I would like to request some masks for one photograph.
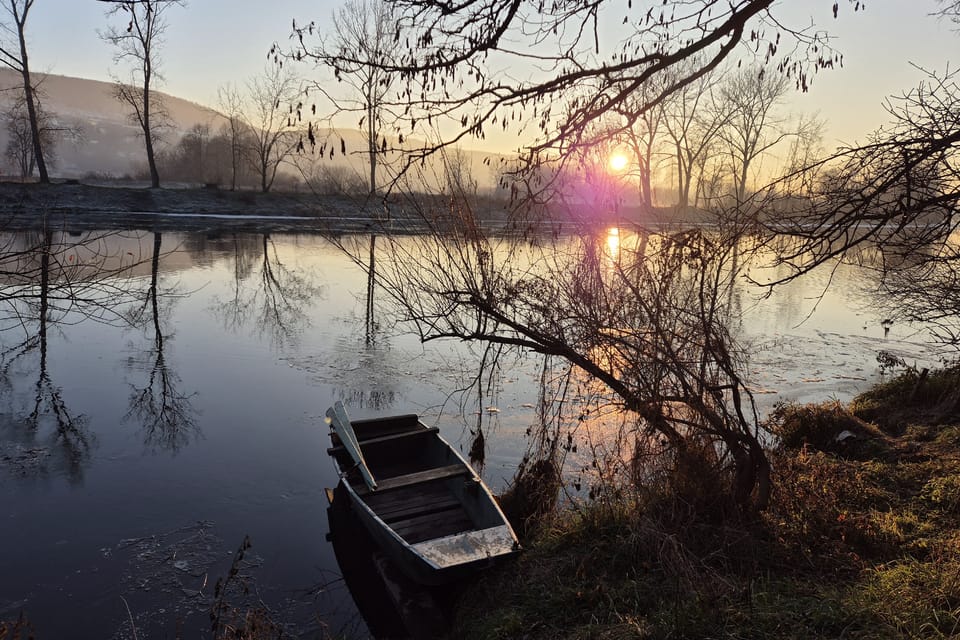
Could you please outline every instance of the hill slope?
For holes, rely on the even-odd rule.
[[[33,74],[39,85],[44,108],[65,125],[80,125],[83,135],[79,142],[62,141],[58,145],[51,175],[62,178],[80,178],[91,175],[130,176],[142,171],[146,164],[139,128],[130,121],[126,108],[114,96],[114,84],[106,82],[56,75]],[[215,132],[223,121],[222,117],[211,108],[166,94],[161,93],[171,124],[163,133],[163,142],[158,149],[177,144],[182,135],[198,124],[208,124]],[[323,165],[347,168],[363,180],[367,174],[364,136],[359,130],[347,128],[334,130],[316,129],[318,139],[337,149],[336,157],[322,160]],[[17,94],[20,78],[18,74],[3,68],[0,72],[0,172],[4,175],[16,175],[14,164],[2,155],[9,138],[1,116]],[[495,181],[494,168],[500,156],[465,150],[460,154],[482,191],[491,188]],[[443,175],[438,162],[424,170],[428,176]],[[346,157],[339,155],[341,140],[347,151]],[[298,174],[291,166],[289,173]],[[419,144],[414,139],[408,144]]]

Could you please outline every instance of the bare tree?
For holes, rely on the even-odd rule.
[[[25,179],[33,175],[34,170],[38,165],[32,127],[27,106],[25,100],[18,99],[11,104],[3,115],[8,138],[5,150],[5,155],[14,165],[18,169],[21,179]],[[39,109],[35,111],[38,120],[37,129],[41,142],[41,146],[47,150],[45,161],[54,164],[56,158],[54,149],[56,142],[50,120],[45,112]]]
[[[125,61],[130,61],[130,79],[126,81],[118,80],[115,86],[116,97],[131,109],[131,118],[139,127],[144,140],[152,188],[160,187],[160,178],[156,163],[155,144],[158,140],[159,121],[163,117],[162,104],[154,87],[162,77],[159,71],[159,52],[167,25],[165,14],[171,6],[184,6],[184,0],[109,0],[114,6],[107,11],[107,17],[120,16],[127,24],[120,26],[110,26],[100,37],[115,47],[114,62],[119,63]]]
[[[385,105],[398,116],[394,122],[397,133],[430,133],[440,121],[452,125],[438,143],[427,141],[407,155],[407,167],[443,147],[454,146],[468,137],[481,138],[494,128],[537,138],[524,149],[528,168],[533,172],[542,163],[564,158],[588,137],[589,125],[612,113],[621,112],[620,126],[609,133],[620,137],[640,115],[719,66],[747,40],[761,59],[779,68],[805,90],[814,71],[835,65],[838,61],[823,32],[792,26],[771,15],[773,0],[745,0],[733,3],[711,0],[628,3],[627,8],[610,0],[575,5],[527,3],[520,0],[479,0],[452,6],[447,0],[393,0],[397,25],[393,38],[394,50],[386,61],[372,65],[384,72],[397,75],[403,84]],[[358,43],[338,54],[339,66],[370,64]],[[664,77],[661,92],[630,104],[645,83]],[[623,23],[624,38],[601,38],[599,24]],[[490,71],[509,68],[514,63],[534,71],[514,77]],[[309,47],[303,46],[289,55],[300,57],[309,54]],[[680,63],[693,60],[677,74]]]
[[[662,134],[663,118],[663,112],[659,109],[651,109],[641,113],[626,132],[624,136],[636,162],[636,171],[641,202],[648,212],[654,207],[652,180],[656,164],[656,157],[658,138]],[[650,85],[644,85],[639,91],[646,92],[653,90]]]
[[[939,16],[950,20],[959,25],[960,25],[960,1],[956,0],[937,0],[941,7],[935,14]]]
[[[788,82],[783,76],[767,73],[761,68],[748,67],[726,77],[720,86],[718,94],[719,109],[724,115],[724,125],[719,132],[724,152],[728,154],[734,196],[739,203],[744,200],[751,171],[760,157],[782,141],[797,133],[788,128],[785,119],[777,113],[777,108],[783,101],[789,88]]]
[[[8,135],[8,140],[5,152],[6,157],[20,170],[21,179],[31,176],[38,165],[29,114],[25,99],[21,94],[9,107],[3,115]],[[47,164],[52,167],[57,162],[57,145],[63,141],[80,142],[84,135],[82,126],[78,123],[70,123],[59,120],[56,115],[46,111],[38,99],[36,112],[38,123],[38,129],[42,142]],[[39,96],[40,92],[35,92],[35,96]]]
[[[378,156],[386,152],[388,144],[382,135],[384,103],[394,76],[381,68],[388,63],[393,48],[396,23],[389,3],[373,0],[350,0],[334,13],[332,42],[308,52],[310,58],[332,67],[337,79],[346,83],[353,89],[354,95],[342,98],[325,91],[339,112],[361,112],[360,125],[366,138],[369,167],[369,194],[374,195],[377,191],[377,172]],[[302,44],[305,30],[301,27],[296,32]],[[356,62],[346,60],[356,55]]]
[[[199,181],[207,182],[207,168],[211,133],[209,124],[203,123],[197,123],[182,137],[179,145],[181,149],[181,159],[187,162],[185,169]]]
[[[448,338],[480,341],[503,353],[515,349],[543,354],[589,378],[599,397],[631,416],[637,440],[662,439],[668,449],[681,450],[702,438],[717,446],[731,467],[731,496],[740,506],[765,506],[769,490],[769,468],[757,433],[758,425],[749,390],[740,377],[736,344],[726,329],[730,313],[727,291],[736,274],[737,227],[720,226],[716,232],[694,230],[663,234],[621,229],[617,243],[611,243],[605,225],[581,223],[573,234],[531,243],[500,240],[484,235],[464,200],[456,200],[449,209],[420,211],[433,232],[400,239],[384,235],[388,256],[377,277],[385,291],[399,303],[407,319],[415,323],[424,341]]]
[[[704,167],[711,155],[714,144],[725,122],[726,114],[714,108],[712,101],[716,79],[712,73],[704,75],[673,93],[669,98],[661,102],[658,108],[663,114],[663,125],[673,149],[677,182],[677,207],[682,211],[689,206],[691,188],[694,183],[694,175],[698,168]]]
[[[44,153],[44,143],[40,119],[40,109],[31,78],[25,32],[29,12],[35,0],[3,0],[3,6],[7,19],[0,21],[0,26],[7,37],[12,38],[14,44],[8,44],[6,37],[0,45],[0,63],[20,73],[22,80],[22,92],[33,149],[32,153],[39,175],[40,183],[50,183]]]
[[[293,74],[277,65],[268,65],[262,75],[253,78],[247,83],[248,105],[244,118],[248,132],[245,151],[246,158],[259,177],[261,190],[265,193],[271,189],[280,166],[297,151],[299,137],[297,129],[302,119],[302,106],[294,110],[293,103],[300,94],[299,81]]]
[[[243,116],[243,99],[238,89],[232,85],[226,85],[218,88],[218,100],[220,108],[227,120],[221,128],[222,133],[226,134],[229,139],[230,146],[231,191],[236,189],[241,168],[246,139],[249,132]]]
[[[780,281],[793,279],[830,260],[856,257],[856,250],[864,246],[882,249],[881,270],[886,273],[909,266],[913,274],[926,272],[930,287],[947,286],[955,274],[951,237],[958,229],[957,209],[960,205],[960,91],[954,72],[943,75],[932,73],[915,89],[887,102],[892,123],[874,133],[866,144],[842,149],[827,158],[785,178],[776,185],[791,196],[791,207],[766,224],[771,233],[788,233],[792,241],[783,246],[778,260],[791,268]],[[912,315],[917,319],[923,316],[921,304]]]

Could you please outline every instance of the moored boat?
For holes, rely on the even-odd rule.
[[[488,488],[462,456],[441,437],[437,428],[425,426],[415,414],[351,421],[339,402],[326,413],[333,428],[331,436],[333,446],[328,450],[341,474],[341,482],[358,517],[385,554],[414,581],[429,585],[442,584],[463,578],[519,551],[518,539]]]

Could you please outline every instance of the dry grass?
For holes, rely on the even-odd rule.
[[[932,373],[916,392],[918,378],[897,379],[855,400],[851,410],[836,404],[779,408],[771,423],[784,444],[771,454],[776,489],[769,510],[756,516],[733,516],[722,503],[723,472],[711,458],[678,460],[657,484],[624,489],[619,499],[591,503],[564,512],[537,532],[520,559],[476,586],[463,601],[451,637],[555,639],[690,638],[943,638],[960,636],[960,425],[944,423],[943,399],[951,398],[953,373]],[[938,411],[908,411],[904,393],[914,397],[941,398]],[[882,430],[864,419],[864,406],[878,414],[899,416]],[[856,436],[840,448],[835,437],[845,430]]]

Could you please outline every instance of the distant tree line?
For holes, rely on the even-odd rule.
[[[266,152],[265,134],[244,122],[228,119],[215,129],[209,123],[198,123],[181,136],[177,143],[159,152],[156,159],[157,168],[167,182],[213,185],[233,190],[248,189],[267,192],[275,188],[290,190],[303,188],[322,195],[340,194],[357,195],[366,193],[365,179],[350,166],[318,162],[309,155],[296,153],[296,149],[286,153],[270,155]],[[273,144],[283,147],[298,144],[299,132],[288,131]],[[143,177],[149,176],[144,167]]]

